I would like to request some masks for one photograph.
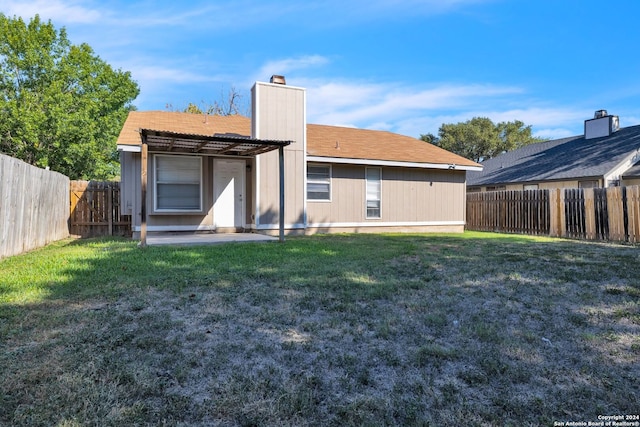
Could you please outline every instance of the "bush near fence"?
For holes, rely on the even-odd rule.
[[[636,243],[640,242],[640,186],[615,187],[596,189],[568,189],[505,191],[476,193],[467,193],[467,220],[466,228],[470,230],[542,235],[592,240],[606,240]]]
[[[0,154],[0,258],[14,255],[44,246],[49,243],[69,236],[68,224],[69,210],[69,178],[59,173],[46,170],[30,165],[20,160]]]

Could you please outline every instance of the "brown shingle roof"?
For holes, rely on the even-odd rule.
[[[228,133],[250,137],[251,122],[249,118],[239,115],[225,116],[197,114],[174,112],[152,111],[142,112],[134,111],[129,113],[128,117],[120,133],[117,141],[118,145],[141,145],[140,129],[163,131],[186,134],[211,136],[217,133],[221,134]]]
[[[453,164],[463,166],[480,166],[472,161],[423,141],[407,136],[401,135],[386,131],[371,130],[332,126],[308,124],[307,129],[307,154],[313,156],[330,157],[354,159],[420,163]]]
[[[391,132],[332,126],[307,124],[307,154],[312,156],[351,159],[441,164],[453,164],[463,166],[480,166],[472,161],[420,140]],[[227,133],[250,136],[251,132],[251,119],[240,115],[228,116],[219,116],[172,112],[155,111],[141,112],[130,112],[117,141],[118,145],[141,145],[140,129],[145,129],[197,135],[210,135]]]

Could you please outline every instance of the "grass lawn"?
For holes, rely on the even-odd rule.
[[[0,425],[114,426],[133,425],[233,426],[376,425],[552,425],[556,422],[597,421],[599,415],[631,415],[640,413],[640,247],[482,233],[456,235],[326,235],[290,238],[286,243],[231,244],[205,247],[137,247],[135,242],[123,240],[66,240],[30,253],[0,261]]]

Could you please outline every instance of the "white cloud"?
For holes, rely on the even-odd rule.
[[[620,126],[623,127],[638,125],[640,124],[640,117],[636,116],[631,116],[623,117],[625,116],[620,116]]]
[[[533,136],[538,137],[544,139],[558,139],[567,137],[576,136],[576,132],[563,128],[553,128],[551,129],[539,129],[533,132]]]
[[[462,7],[477,4],[490,3],[496,0],[359,0],[353,1],[349,4],[357,6],[360,11],[364,13],[380,12],[389,13],[389,11],[396,13],[403,12],[401,13],[423,14],[430,15],[438,13],[444,13],[456,10]],[[335,1],[334,3],[343,3]]]
[[[99,21],[103,14],[97,10],[84,7],[77,1],[51,0],[37,0],[25,2],[24,0],[0,0],[0,9],[5,15],[10,17],[17,16],[22,17],[26,22],[37,14],[44,20],[51,20],[55,22],[66,23],[91,23]]]
[[[315,79],[295,78],[296,84],[307,88],[308,122],[314,123],[387,130],[416,137],[421,134],[432,133],[436,134],[443,123],[456,123],[466,121],[474,117],[487,117],[495,122],[521,120],[527,125],[531,125],[534,135],[549,138],[557,138],[579,134],[584,119],[589,117],[590,111],[570,106],[545,106],[532,98],[525,89],[516,86],[487,84],[463,84],[443,83],[426,87],[394,83],[364,82],[343,80],[329,81]],[[509,108],[514,105],[526,106],[522,108]]]
[[[582,109],[568,108],[552,108],[533,107],[527,108],[502,111],[488,111],[486,116],[497,122],[519,120],[523,121],[525,124],[535,126],[566,126],[572,128],[577,125],[582,126],[584,120],[590,116]],[[523,104],[528,100],[523,99]]]
[[[255,73],[253,81],[264,81],[273,75],[284,75],[286,79],[286,75],[292,72],[325,65],[329,63],[329,59],[320,55],[309,55],[297,57],[280,59],[278,60],[269,61],[262,65],[259,70]]]
[[[409,87],[397,84],[335,82],[321,83],[316,80],[308,80],[304,86],[308,88],[308,110],[311,121],[319,123],[342,125],[355,123],[362,127],[370,127],[374,123],[390,123],[405,120],[409,117],[437,113],[450,109],[469,108],[487,99],[516,95],[523,92],[520,88],[508,86],[482,85],[478,84],[464,85],[444,84],[429,88]]]
[[[580,134],[585,117],[581,109],[573,109],[569,107],[552,107],[545,109],[534,107],[529,109],[509,110],[502,111],[496,108],[495,102],[489,98],[484,100],[489,108],[485,109],[461,108],[446,112],[442,112],[436,116],[430,116],[426,114],[409,117],[398,122],[395,132],[414,136],[427,133],[437,134],[439,127],[444,123],[457,123],[467,121],[474,117],[487,117],[494,122],[510,121],[519,120],[532,127],[533,136],[549,139],[561,138]],[[523,104],[527,103],[527,99],[522,99]]]
[[[97,23],[120,27],[134,27],[141,28],[192,25],[196,19],[199,23],[199,27],[215,31],[226,31],[230,28],[237,29],[241,27],[252,26],[262,23],[277,23],[288,21],[317,26],[353,25],[355,21],[386,20],[395,16],[417,15],[429,15],[453,12],[469,5],[496,1],[491,0],[354,0],[346,3],[342,0],[329,0],[321,2],[290,3],[279,0],[266,0],[258,3],[252,0],[207,2],[200,0],[195,0],[187,5],[177,2],[169,6],[152,2],[133,2],[120,4],[116,7],[108,3],[90,2],[79,0],[0,0],[0,11],[8,16],[18,15],[27,21],[38,13],[43,20],[51,20],[58,25],[64,25],[76,23],[85,24]]]
[[[188,84],[219,81],[215,75],[194,73],[183,68],[178,68],[164,67],[160,65],[154,66],[143,65],[141,66],[132,65],[129,69],[134,79],[144,82]]]

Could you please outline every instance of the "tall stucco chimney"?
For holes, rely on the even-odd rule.
[[[287,228],[304,228],[305,208],[305,185],[306,168],[305,164],[306,146],[306,89],[285,85],[285,77],[274,75],[269,83],[263,82],[256,82],[251,91],[252,107],[252,137],[260,139],[271,140],[292,141],[292,143],[284,148],[285,174],[285,221]],[[254,190],[256,192],[255,223],[257,230],[271,230],[278,221],[278,160],[278,150],[258,155],[256,159],[255,183]]]

